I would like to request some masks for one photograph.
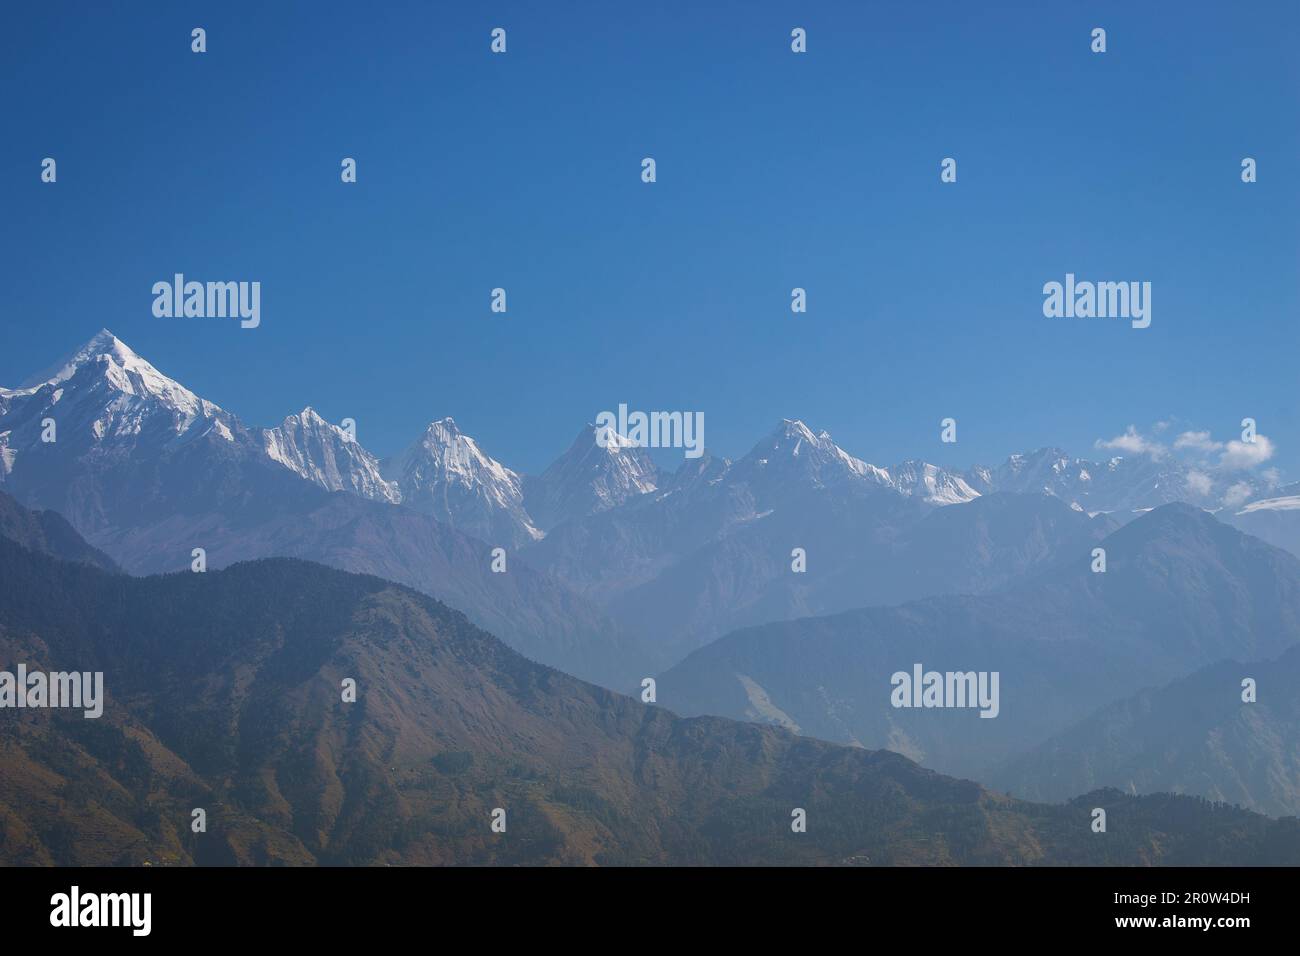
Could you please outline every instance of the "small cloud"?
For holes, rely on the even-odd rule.
[[[1245,502],[1251,495],[1253,490],[1250,485],[1245,482],[1238,482],[1228,488],[1224,495],[1224,505],[1228,507],[1235,507]]]
[[[1188,431],[1180,434],[1174,442],[1175,449],[1189,449],[1204,452],[1210,452],[1217,451],[1223,448],[1223,443],[1212,440],[1209,431]]]
[[[1261,434],[1256,436],[1254,442],[1245,442],[1237,440],[1229,441],[1223,449],[1219,461],[1220,467],[1230,470],[1239,470],[1252,468],[1263,463],[1273,457],[1275,449],[1270,439]]]
[[[1213,480],[1209,475],[1197,470],[1192,470],[1187,473],[1186,481],[1189,488],[1193,493],[1202,496],[1207,496],[1211,493],[1213,485]]]
[[[1134,425],[1130,425],[1124,434],[1109,440],[1097,440],[1096,447],[1102,449],[1119,451],[1131,454],[1146,454],[1157,459],[1162,457],[1165,453],[1165,448],[1158,443],[1150,441],[1138,433]]]

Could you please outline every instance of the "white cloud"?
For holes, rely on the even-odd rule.
[[[1224,441],[1216,440],[1210,431],[1186,427],[1184,423],[1166,419],[1151,426],[1145,434],[1131,423],[1122,434],[1112,438],[1095,440],[1095,447],[1130,456],[1148,455],[1154,462],[1174,462],[1185,475],[1187,491],[1198,497],[1208,497],[1231,482],[1239,482],[1227,491],[1230,498],[1243,495],[1241,473],[1251,472],[1252,494],[1279,486],[1284,482],[1278,469],[1260,467],[1275,456],[1277,450],[1273,440],[1259,433],[1252,442],[1235,439]],[[1150,437],[1176,426],[1186,428],[1165,443]]]
[[[1251,486],[1245,482],[1238,482],[1227,489],[1224,495],[1224,505],[1228,507],[1235,507],[1245,502],[1251,495],[1253,490]]]
[[[1108,440],[1096,440],[1096,448],[1125,452],[1131,454],[1147,454],[1154,458],[1162,458],[1166,450],[1163,445],[1150,441],[1138,433],[1134,425],[1130,425],[1124,434]]]
[[[1207,496],[1211,493],[1213,486],[1213,480],[1209,475],[1201,471],[1193,469],[1187,473],[1186,479],[1189,489],[1199,496]]]
[[[1223,448],[1223,443],[1212,440],[1209,431],[1188,431],[1180,434],[1174,442],[1175,449],[1189,449],[1206,452],[1218,451]]]
[[[1273,444],[1266,436],[1259,434],[1252,443],[1234,440],[1228,442],[1220,455],[1220,467],[1231,470],[1238,470],[1252,468],[1272,458],[1275,451]]]

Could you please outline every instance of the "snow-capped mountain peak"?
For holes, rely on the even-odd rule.
[[[216,470],[259,450],[256,437],[231,414],[172,380],[105,329],[46,370],[27,379],[20,387],[0,392],[0,482],[17,497],[44,507],[61,507],[69,521],[87,533],[102,531],[111,523],[114,502],[130,511],[155,494],[167,494],[182,485],[210,480]],[[65,496],[65,490],[103,480],[97,493]]]
[[[980,493],[957,474],[951,473],[939,467],[920,460],[910,459],[888,470],[893,487],[902,494],[920,499],[935,505],[947,505],[964,503],[978,497]]]
[[[815,432],[799,419],[783,419],[772,432],[754,446],[747,456],[737,463],[736,474],[742,480],[758,480],[762,483],[787,480],[823,487],[846,481],[863,481],[882,486],[889,485],[889,477],[886,471],[855,457],[836,445],[827,431]]]
[[[519,475],[484,453],[473,438],[461,431],[450,416],[429,423],[423,437],[393,462],[404,476],[417,484],[431,480],[436,473],[438,480],[455,482],[468,486],[483,483],[500,487],[519,485]]]
[[[783,441],[795,441],[796,447],[805,441],[812,444],[817,444],[818,438],[805,423],[797,419],[783,419],[769,437],[774,439],[779,443]],[[822,435],[829,439],[829,434],[823,430]]]
[[[540,527],[547,530],[569,519],[579,518],[615,507],[632,498],[655,491],[662,481],[659,471],[645,450],[611,428],[588,423],[580,432],[568,450],[549,466],[540,476],[528,479],[526,488],[528,509]]]
[[[401,502],[401,494],[396,484],[385,480],[381,474],[378,460],[339,426],[327,422],[309,405],[300,414],[288,416],[278,427],[261,430],[262,446],[266,456],[314,483],[332,491],[351,491],[364,497],[396,503]]]
[[[61,386],[88,369],[101,374],[106,383],[122,393],[143,398],[152,397],[185,414],[190,422],[200,417],[211,417],[222,411],[216,404],[205,400],[161,372],[106,329],[102,330],[70,355],[47,370],[25,381],[19,391],[33,393],[46,386]]]
[[[445,417],[430,423],[422,436],[402,453],[384,462],[381,468],[384,476],[399,487],[402,501],[472,535],[491,541],[517,546],[539,539],[542,535],[523,507],[522,477],[484,452],[473,438],[461,431],[452,417]]]
[[[149,435],[162,442],[211,434],[232,442],[239,423],[214,403],[201,398],[158,370],[104,328],[93,337],[59,362],[25,381],[19,388],[5,391],[0,414],[7,414],[21,406],[26,410],[21,419],[29,423],[49,418],[60,424],[65,435],[97,443],[113,438],[135,441]],[[25,438],[12,433],[7,440],[11,459]]]
[[[640,447],[637,443],[616,431],[612,426],[604,425],[597,426],[588,424],[592,439],[598,448],[603,449],[608,455],[619,455],[624,449]]]
[[[920,460],[908,460],[890,469],[881,468],[852,455],[836,444],[826,430],[815,431],[799,419],[783,419],[737,466],[737,474],[743,479],[770,485],[773,480],[789,481],[818,488],[831,487],[842,483],[893,490],[902,495],[940,506],[968,502],[981,493],[960,475]]]
[[[95,363],[102,357],[124,369],[141,372],[148,376],[166,378],[106,329],[102,328],[95,336],[53,365],[27,378],[16,391],[32,392],[46,384],[56,385],[69,379],[84,366]]]

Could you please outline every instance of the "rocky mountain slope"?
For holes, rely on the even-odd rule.
[[[1240,805],[1272,816],[1300,815],[1300,647],[1293,647],[1274,660],[1250,662],[1220,661],[1163,687],[1146,690],[1104,708],[996,772],[990,780],[1000,788],[1027,798],[1054,800],[1105,785],[1135,793],[1170,792],[1190,794]],[[1243,702],[1243,679],[1255,680],[1257,699]]]

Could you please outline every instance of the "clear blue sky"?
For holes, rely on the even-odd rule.
[[[1,33],[3,146],[0,150],[0,251],[4,280],[0,384],[12,385],[106,325],[159,368],[253,424],[271,424],[310,403],[329,419],[356,418],[363,445],[390,455],[447,413],[513,468],[538,471],[604,408],[704,410],[709,450],[734,457],[787,415],[828,430],[850,451],[883,465],[911,455],[961,467],[1048,443],[1091,456],[1094,440],[1163,420],[1231,439],[1246,414],[1278,445],[1277,465],[1299,478],[1300,234],[1300,5],[1294,2],[704,3],[10,3]],[[178,271],[196,279],[262,281],[262,327],[253,331],[224,320],[154,318],[150,286]],[[1153,324],[1043,318],[1041,286],[1065,276],[1153,282]],[[938,421],[957,417],[960,443],[940,445]],[[341,157],[359,160],[359,184],[339,182]],[[489,54],[489,30],[507,28],[508,54]],[[791,287],[808,288],[809,313],[789,312]],[[509,314],[488,311],[493,286],[508,289]],[[791,27],[808,29],[809,53],[790,53]],[[1258,159],[1259,183],[1240,183],[1241,157]],[[190,53],[191,27],[207,28],[209,53]],[[58,159],[58,184],[39,183],[40,160]],[[1089,52],[1091,27],[1107,28],[1109,52]],[[958,159],[958,183],[940,184],[939,161]],[[641,157],[657,159],[658,183],[640,182]]]

